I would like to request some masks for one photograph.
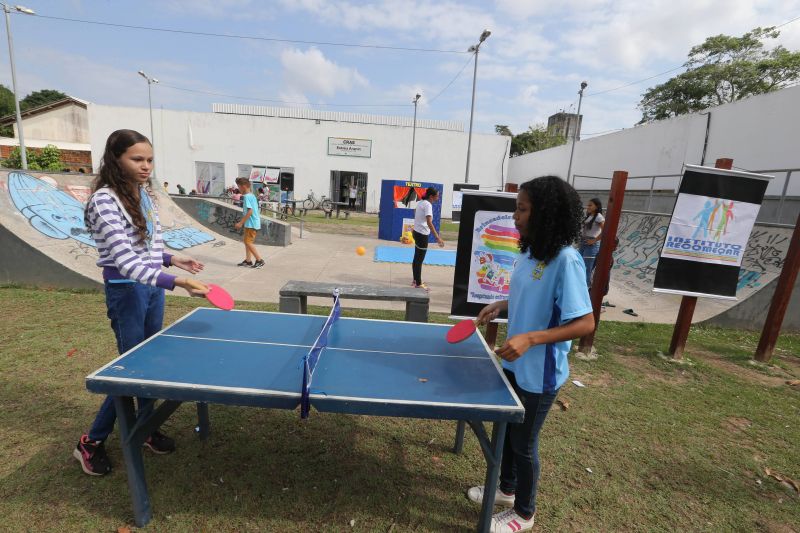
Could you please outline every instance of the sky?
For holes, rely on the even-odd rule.
[[[413,116],[413,96],[419,92],[418,118],[462,121],[466,132],[469,124],[474,60],[467,50],[487,28],[493,33],[480,47],[473,131],[493,134],[495,124],[508,125],[515,134],[547,121],[547,117],[559,111],[576,112],[581,80],[589,83],[582,102],[583,138],[633,126],[642,117],[637,105],[644,91],[680,72],[683,64],[690,48],[715,34],[740,35],[758,26],[778,26],[800,16],[800,0],[486,0],[482,1],[424,0],[168,0],[152,1],[22,0],[36,15],[13,14],[11,18],[19,93],[23,96],[35,90],[54,89],[97,104],[148,107],[147,82],[136,73],[141,70],[160,81],[152,87],[153,108],[211,112],[211,104],[220,102],[275,106],[310,106],[316,109],[390,115]],[[799,19],[780,28],[781,36],[770,43],[800,50],[800,23]],[[0,84],[12,86],[7,48],[0,53]],[[175,30],[170,32],[118,27],[66,19]]]

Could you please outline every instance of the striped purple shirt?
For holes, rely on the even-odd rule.
[[[130,217],[110,189],[101,188],[90,197],[87,206],[87,220],[90,232],[97,246],[99,257],[96,265],[103,268],[103,280],[128,279],[139,283],[174,290],[176,276],[162,272],[161,267],[170,265],[171,255],[164,252],[164,244],[161,233],[161,229],[155,205],[153,205],[154,226],[155,230],[149,244],[139,238],[136,227],[132,223]],[[142,188],[141,194],[147,194]]]

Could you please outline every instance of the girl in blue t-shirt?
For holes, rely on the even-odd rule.
[[[491,532],[517,532],[533,528],[539,471],[538,440],[539,432],[561,386],[569,375],[567,356],[572,340],[593,331],[595,323],[586,283],[584,260],[573,246],[581,237],[583,212],[580,199],[576,191],[562,179],[554,176],[544,176],[520,185],[513,219],[520,234],[520,254],[511,277],[508,301],[498,301],[486,306],[477,317],[478,324],[485,324],[496,318],[501,311],[508,311],[508,339],[496,352],[501,359],[504,372],[525,409],[524,422],[508,424],[505,438],[499,487],[496,492],[495,504],[512,507],[493,516]],[[484,486],[469,488],[468,497],[479,504],[483,501]]]

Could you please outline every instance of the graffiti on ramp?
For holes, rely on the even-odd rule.
[[[83,205],[74,198],[45,181],[21,172],[10,172],[8,178],[8,191],[14,205],[28,220],[33,227],[46,236],[57,239],[66,239],[71,238],[88,245],[96,246],[85,227],[83,220],[84,210]]]
[[[68,194],[46,180],[21,172],[9,172],[7,188],[13,204],[37,231],[51,238],[63,240],[72,238],[82,244],[97,248],[84,224],[84,203],[78,199],[88,200],[84,187],[73,191],[81,193],[77,196]],[[192,227],[165,229],[162,234],[166,245],[174,250],[181,250],[209,242],[215,240],[212,235]]]

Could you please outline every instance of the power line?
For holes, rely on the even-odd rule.
[[[611,89],[596,92],[585,95],[587,97],[603,94],[611,92],[647,81],[675,71],[684,68],[684,64],[680,66],[671,69],[649,77],[622,85]]]
[[[413,104],[335,104],[331,103],[327,104],[306,102],[302,101],[290,101],[278,99],[272,99],[233,95],[174,86],[159,82],[158,86],[187,92],[217,96],[234,99],[296,105],[303,105],[329,107],[411,107]]]
[[[41,15],[37,14],[36,17],[53,20],[130,29],[179,34],[234,39],[297,44],[359,48],[411,52],[418,52],[452,54],[464,54],[470,52],[458,50],[452,50],[376,45],[353,43],[297,40],[293,39],[273,38],[255,36],[231,34],[222,34],[216,33],[153,27],[142,26],[87,20]]]
[[[784,23],[774,27],[776,29],[780,28],[794,22],[798,20],[800,20],[800,16],[798,16]]]
[[[439,96],[449,88],[463,72],[467,65],[472,61],[471,57],[462,67],[451,81],[434,97],[428,101],[429,104],[436,100]]]

